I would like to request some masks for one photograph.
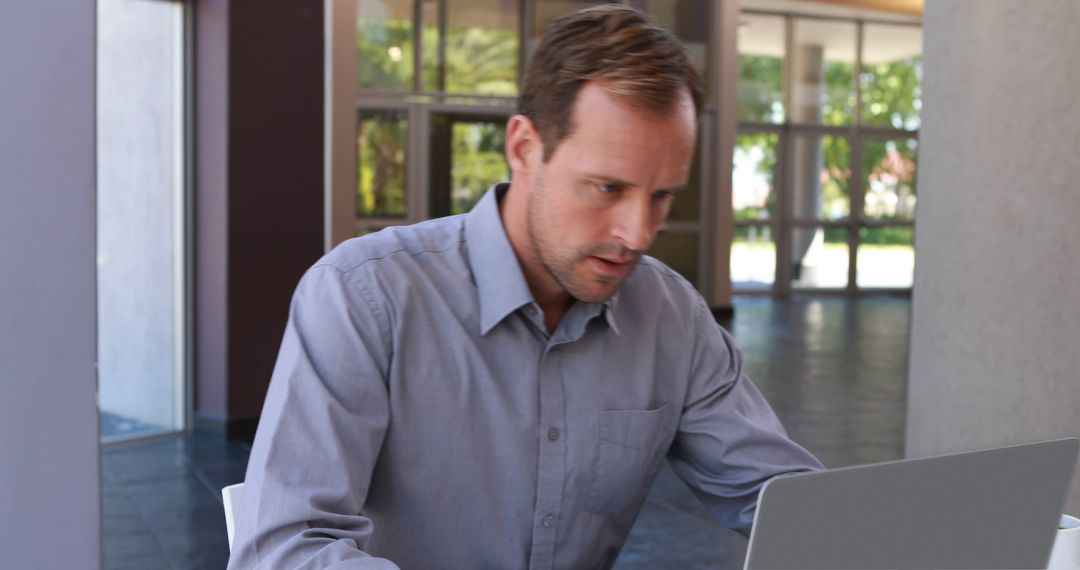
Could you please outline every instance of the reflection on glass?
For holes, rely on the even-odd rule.
[[[694,64],[699,73],[706,79],[708,47],[708,17],[709,11],[708,0],[631,0],[630,5],[648,14],[661,26],[675,34],[682,42],[690,53]]]
[[[697,234],[687,233],[673,233],[663,231],[657,236],[648,254],[663,262],[679,273],[691,283],[696,286],[698,282],[698,256],[699,240]]]
[[[357,130],[358,176],[357,214],[362,217],[404,217],[406,213],[407,120],[403,111],[360,111]]]
[[[863,146],[863,167],[865,191],[863,213],[864,217],[879,220],[914,220],[916,203],[916,176],[917,140],[913,139],[903,140],[871,140]]]
[[[732,190],[733,206],[735,218],[739,220],[766,220],[775,217],[776,197],[774,185],[774,175],[776,170],[779,135],[772,133],[737,134],[734,152],[733,163]]]
[[[505,122],[455,122],[452,127],[451,185],[450,196],[450,213],[455,214],[468,212],[492,184],[509,179],[509,170],[504,157],[505,137]]]
[[[867,288],[907,288],[912,286],[914,265],[913,228],[908,227],[899,227],[861,228],[860,233],[860,243],[857,255],[857,286]]]
[[[864,28],[863,68],[860,77],[862,92],[862,120],[864,124],[912,130],[918,129],[920,124],[922,63],[922,32],[921,27],[873,24],[867,24]]]
[[[792,250],[792,287],[797,289],[818,288],[845,288],[848,282],[849,252],[846,228],[793,228],[793,243],[808,243],[804,251]]]
[[[795,19],[794,44],[791,60],[793,80],[791,122],[803,124],[843,125],[852,123],[855,101],[856,26],[854,22],[844,22],[804,19]]]
[[[771,288],[775,280],[776,266],[776,244],[770,227],[762,225],[736,227],[731,249],[730,272],[734,288],[740,291],[767,290]]]
[[[830,136],[801,136],[792,137],[792,215],[797,220],[840,220],[846,218],[850,212],[851,147],[848,138]]]
[[[445,92],[513,96],[517,95],[518,51],[518,3],[499,0],[446,0],[447,25],[445,55]]]
[[[785,115],[783,86],[784,64],[784,36],[785,22],[783,17],[751,14],[741,14],[739,18],[738,36],[739,69],[737,115],[740,121],[782,123]]]
[[[358,0],[357,41],[358,84],[362,88],[412,90],[413,71],[413,0]]]

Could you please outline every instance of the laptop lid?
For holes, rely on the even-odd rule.
[[[913,459],[783,476],[768,481],[760,494],[745,565],[746,570],[809,569],[1011,569],[1046,568],[1065,497],[1069,488],[1080,445],[1076,437],[930,458]]]

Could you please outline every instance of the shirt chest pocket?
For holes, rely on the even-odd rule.
[[[637,511],[644,500],[671,442],[673,428],[669,417],[671,410],[667,404],[656,409],[603,411],[599,413],[599,439],[593,460],[592,477],[586,494],[585,509],[596,514],[617,518]]]

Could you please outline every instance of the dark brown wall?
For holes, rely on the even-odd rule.
[[[224,420],[232,425],[259,415],[288,313],[289,299],[300,275],[322,254],[323,226],[323,19],[321,0],[208,0],[196,4],[197,173],[196,268],[196,410],[201,417]]]

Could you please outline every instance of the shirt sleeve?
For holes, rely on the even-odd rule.
[[[674,470],[718,521],[746,536],[753,522],[759,490],[766,481],[780,474],[821,469],[822,465],[811,453],[790,439],[770,406],[743,371],[742,357],[730,335],[718,325],[702,301],[695,313],[695,341],[692,359],[690,386],[669,459]]]
[[[330,265],[316,265],[302,278],[293,297],[290,314],[251,453],[237,521],[229,569],[397,569],[392,562],[370,556],[362,550],[374,530],[372,521],[361,514],[367,496],[373,468],[387,429],[389,414],[386,380],[390,355],[388,317],[361,280]]]

